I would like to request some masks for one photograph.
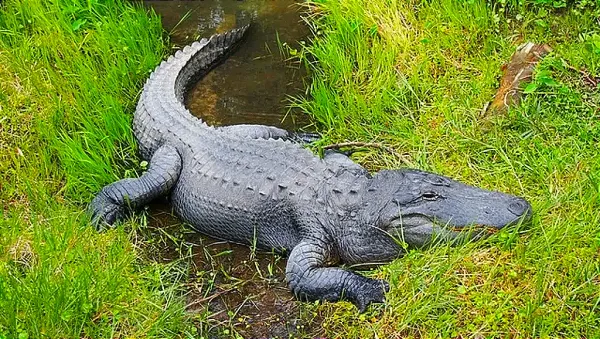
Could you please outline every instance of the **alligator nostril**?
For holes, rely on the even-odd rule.
[[[530,210],[530,205],[525,200],[519,199],[518,199],[509,204],[508,208],[510,212],[518,216],[522,215],[529,210]]]

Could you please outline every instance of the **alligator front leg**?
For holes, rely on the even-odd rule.
[[[89,206],[89,210],[92,217],[92,223],[100,229],[103,223],[110,225],[125,217],[128,211],[138,208],[148,203],[154,199],[169,192],[178,179],[181,168],[181,159],[177,151],[174,147],[164,145],[157,150],[152,157],[148,171],[138,178],[130,178],[121,180],[105,186],[93,200]]]
[[[368,305],[373,302],[380,303],[385,301],[385,294],[390,288],[386,281],[371,279],[343,269],[331,267],[324,267],[329,256],[328,247],[319,241],[301,241],[291,252],[286,269],[286,278],[291,289],[300,300],[326,300],[330,301],[349,300],[358,308],[360,312],[364,312]]]

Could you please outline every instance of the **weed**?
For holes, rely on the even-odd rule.
[[[444,174],[481,187],[503,191],[526,197],[534,206],[535,216],[531,225],[505,230],[484,241],[456,247],[435,246],[425,251],[413,251],[374,274],[388,277],[393,287],[382,313],[356,314],[353,308],[329,304],[318,307],[325,313],[324,327],[328,336],[350,338],[381,337],[541,337],[595,337],[600,335],[599,291],[600,263],[597,248],[599,195],[595,179],[600,175],[598,101],[600,97],[595,86],[600,58],[594,46],[598,31],[595,3],[582,1],[566,8],[563,1],[376,1],[343,0],[307,2],[307,21],[314,33],[313,41],[302,50],[300,57],[314,73],[308,96],[293,103],[311,114],[326,132],[323,143],[378,142],[402,151],[416,167]],[[483,130],[480,111],[494,95],[503,63],[508,61],[518,45],[525,41],[549,43],[555,51],[540,64],[521,104]],[[398,158],[370,149],[355,153],[354,158],[372,170],[404,166]]]
[[[88,217],[82,212],[84,205],[101,186],[123,176],[125,167],[136,168],[137,162],[130,125],[133,106],[144,79],[162,57],[164,50],[161,25],[157,17],[127,2],[114,1],[8,0],[0,4],[0,105],[2,114],[0,120],[0,200],[2,204],[0,229],[0,337],[19,338],[38,338],[123,337],[127,336],[168,337],[190,333],[190,324],[185,316],[180,293],[180,281],[186,274],[173,266],[139,261],[140,253],[133,243],[135,235],[121,228],[100,234],[87,225]]]
[[[536,213],[532,225],[499,232],[487,241],[455,247],[436,246],[425,251],[409,250],[406,256],[372,274],[388,278],[393,286],[386,304],[373,308],[371,313],[357,315],[354,308],[345,303],[302,306],[307,318],[321,317],[329,337],[355,337],[510,336],[596,337],[600,334],[599,197],[600,168],[597,88],[581,78],[583,73],[594,82],[600,76],[596,6],[593,1],[579,0],[569,7],[564,0],[437,1],[340,0],[307,2],[307,21],[316,35],[311,43],[290,52],[314,71],[308,98],[297,99],[293,104],[313,115],[327,135],[321,143],[352,141],[389,145],[409,155],[411,164],[480,186],[523,195],[532,202]],[[141,262],[134,234],[125,230],[143,228],[145,218],[100,235],[88,227],[82,205],[105,184],[144,169],[148,165],[137,161],[130,125],[131,112],[143,81],[165,52],[158,18],[122,1],[4,0],[0,6],[0,198],[2,202],[0,234],[0,337],[164,337],[205,335],[213,324],[225,324],[221,334],[235,336],[239,313],[215,314],[205,311],[186,317],[178,286],[188,271],[177,264]],[[480,127],[479,113],[495,91],[501,67],[522,39],[551,43],[555,53],[543,61],[522,103],[484,132]],[[232,254],[229,250],[214,253],[207,250],[202,254],[215,269],[212,275],[198,269],[200,295],[207,299],[216,287],[234,290],[246,284],[214,261]],[[369,148],[356,157],[370,169],[402,166],[399,157]],[[247,263],[260,280],[282,270],[275,263],[260,268],[253,251]],[[178,255],[192,256],[190,247],[181,246]],[[244,296],[240,308],[252,301],[254,294]],[[169,235],[160,239],[180,240]]]

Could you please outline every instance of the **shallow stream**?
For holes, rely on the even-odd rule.
[[[211,0],[189,1],[155,1],[144,1],[161,16],[165,30],[170,31],[171,42],[178,48],[203,37],[222,32],[251,23],[250,32],[241,47],[225,62],[217,67],[201,80],[189,93],[186,104],[193,113],[211,124],[224,125],[247,123],[272,125],[292,129],[308,125],[308,119],[298,112],[288,112],[288,96],[302,93],[304,87],[303,80],[305,74],[300,67],[294,67],[291,62],[285,61],[280,51],[280,45],[286,43],[293,46],[308,36],[309,30],[301,21],[300,14],[301,6],[294,0]]]

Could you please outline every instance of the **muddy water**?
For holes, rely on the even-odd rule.
[[[300,94],[305,86],[305,74],[301,68],[285,61],[280,52],[280,44],[286,43],[294,47],[308,36],[309,30],[300,20],[300,4],[294,0],[202,0],[198,1],[144,1],[162,17],[164,27],[170,32],[171,40],[177,48],[203,37],[252,23],[252,26],[247,38],[239,49],[224,63],[212,71],[194,87],[188,95],[186,105],[194,114],[215,125],[226,125],[244,123],[263,124],[295,129],[306,126],[309,122],[305,115],[298,112],[288,112],[288,96]],[[187,19],[180,21],[186,15]]]
[[[265,124],[295,129],[308,125],[308,120],[296,112],[287,112],[286,96],[299,94],[305,86],[302,72],[282,59],[278,47],[278,41],[294,46],[308,36],[308,30],[300,21],[299,7],[294,0],[200,0],[196,1],[144,1],[162,17],[164,27],[170,32],[171,40],[177,48],[203,37],[252,22],[252,27],[245,42],[235,54],[200,81],[188,95],[186,105],[195,114],[211,124],[224,125],[243,123]],[[157,260],[176,261],[182,258],[191,258],[192,265],[187,282],[187,310],[197,315],[200,338],[235,338],[238,334],[245,338],[315,338],[320,332],[320,320],[317,315],[307,312],[292,296],[285,283],[285,259],[273,254],[256,252],[247,246],[236,245],[202,236],[181,226],[180,220],[171,215],[167,203],[157,203],[150,207],[149,227],[145,235],[149,241],[154,243],[152,256]],[[187,14],[187,19],[180,21]]]

